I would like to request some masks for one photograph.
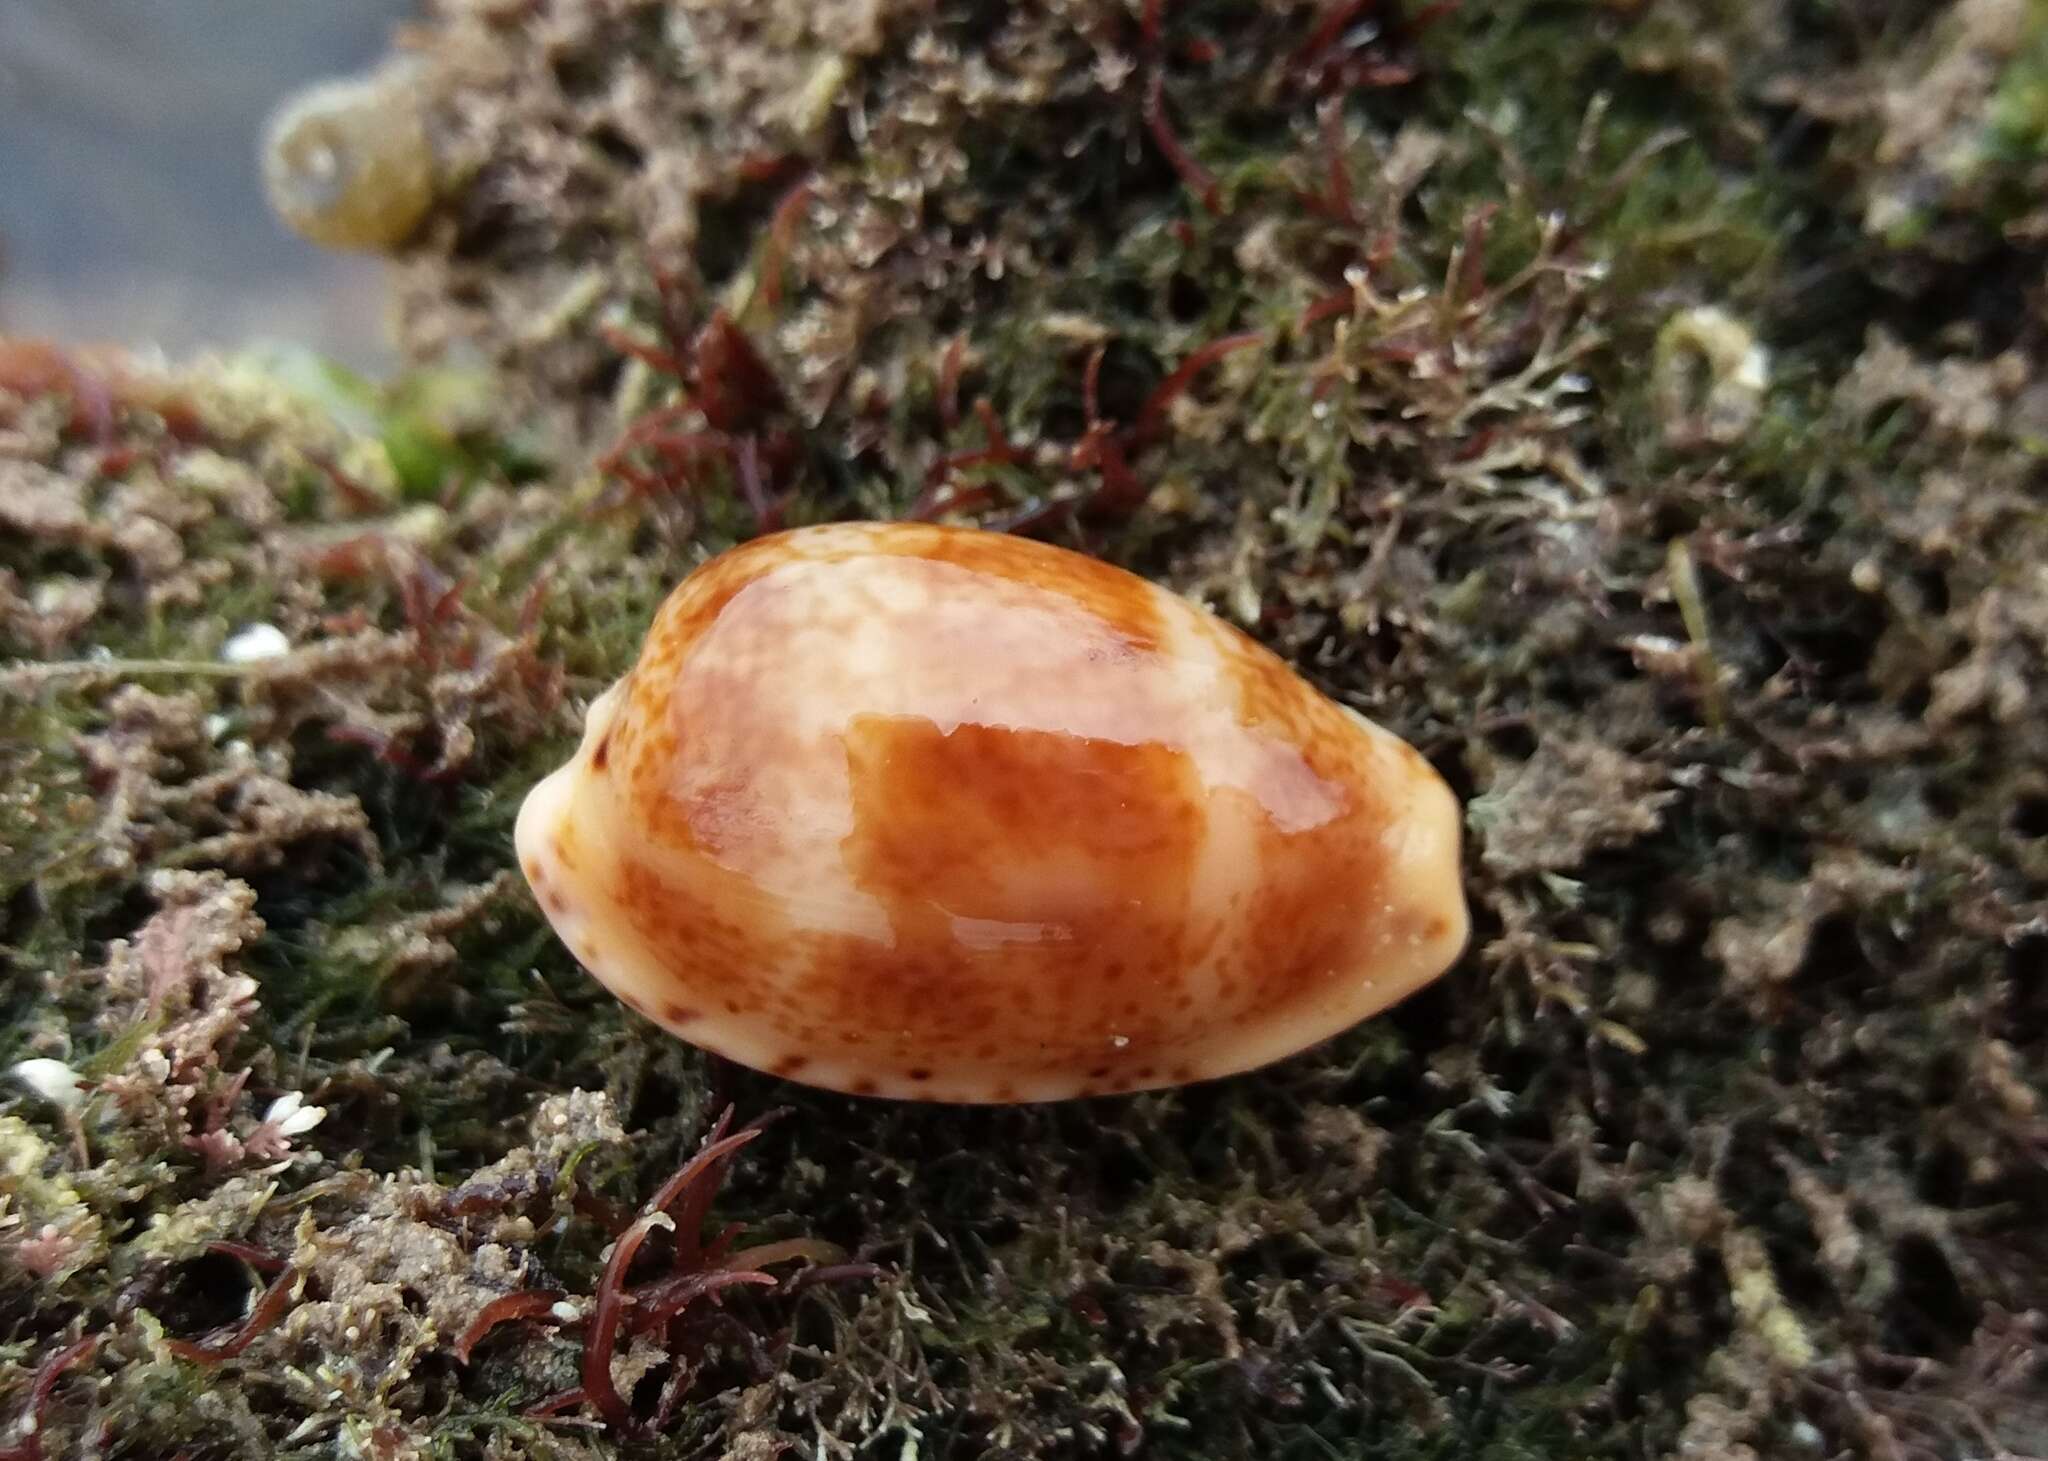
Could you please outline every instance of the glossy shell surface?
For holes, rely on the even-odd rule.
[[[267,121],[261,151],[265,195],[276,215],[296,233],[328,248],[376,251],[394,249],[412,239],[436,200],[437,165],[426,122],[421,67],[398,61],[364,77],[320,82],[288,98]]]
[[[850,1093],[965,1102],[1046,1100],[1164,1086],[1246,1070],[1298,1051],[1389,1005],[1446,970],[1467,939],[1456,799],[1416,750],[1318,693],[1276,656],[1202,609],[1138,577],[1072,552],[992,533],[919,524],[803,528],[750,542],[699,567],[664,603],[632,672],[592,705],[576,756],[529,794],[515,834],[521,865],[552,925],[584,965],[626,1003],[683,1038],[748,1066]]]

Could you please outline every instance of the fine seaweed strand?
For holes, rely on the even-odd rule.
[[[208,1343],[169,1339],[167,1346],[174,1355],[192,1362],[207,1365],[218,1364],[238,1358],[264,1333],[278,1323],[290,1306],[300,1279],[299,1270],[287,1264],[259,1299],[244,1323],[224,1338]]]
[[[23,1438],[12,1446],[0,1450],[0,1461],[43,1461],[42,1438],[45,1432],[45,1410],[56,1385],[67,1371],[90,1360],[100,1344],[100,1335],[88,1335],[48,1357],[37,1369],[22,1420]]]
[[[561,1290],[533,1289],[513,1292],[486,1304],[458,1338],[454,1346],[454,1355],[459,1363],[467,1365],[476,1347],[499,1325],[521,1321],[541,1321],[556,1317],[554,1311],[567,1297]]]
[[[457,1360],[467,1365],[483,1340],[502,1325],[518,1322],[586,1322],[578,1386],[544,1399],[525,1413],[542,1419],[588,1405],[615,1435],[633,1436],[661,1430],[694,1373],[693,1356],[703,1337],[690,1328],[696,1307],[704,1301],[719,1309],[726,1290],[750,1286],[794,1295],[818,1283],[872,1278],[882,1271],[872,1265],[851,1263],[839,1245],[804,1236],[733,1249],[743,1226],[730,1224],[707,1244],[702,1237],[709,1207],[737,1155],[784,1112],[771,1112],[733,1133],[733,1109],[728,1106],[716,1119],[698,1148],[616,1235],[589,1305],[579,1306],[553,1287],[520,1290],[495,1298],[480,1309],[454,1345]],[[614,1380],[611,1367],[623,1341],[662,1332],[673,1368],[651,1423],[642,1422]],[[670,1272],[635,1286],[629,1281],[651,1238],[664,1231],[671,1235]],[[768,1267],[801,1261],[811,1266],[783,1280],[765,1271]],[[758,1348],[752,1331],[740,1326],[745,1342]]]

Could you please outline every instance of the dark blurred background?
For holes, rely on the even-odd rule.
[[[278,99],[308,80],[361,69],[384,53],[393,25],[413,10],[412,0],[0,0],[0,332],[51,336],[65,341],[158,344],[170,352],[286,340],[372,370],[388,363],[380,266],[374,258],[333,255],[287,233],[264,205],[256,160],[261,122]]]

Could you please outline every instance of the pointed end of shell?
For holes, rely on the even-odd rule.
[[[1432,937],[1426,940],[1428,959],[1437,964],[1437,975],[1448,970],[1461,957],[1469,940],[1471,923],[1462,867],[1463,810],[1454,792],[1418,754],[1417,759],[1426,774],[1426,784],[1419,790],[1413,837],[1412,865],[1418,906],[1432,918]]]
[[[1420,753],[1402,743],[1401,750],[1411,772],[1409,802],[1391,859],[1391,886],[1399,889],[1398,906],[1387,926],[1389,973],[1382,1007],[1396,1002],[1447,973],[1460,959],[1470,939],[1471,921],[1462,868],[1463,810],[1454,792]]]
[[[516,818],[513,838],[518,865],[539,905],[559,937],[572,950],[580,950],[589,915],[576,872],[566,864],[562,852],[574,790],[575,762],[570,762],[545,778],[528,793]]]

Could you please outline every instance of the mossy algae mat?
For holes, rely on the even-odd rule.
[[[1966,1457],[2048,1451],[2048,772],[2041,14],[2033,5],[1722,0],[1425,5],[1076,0],[1042,6],[446,0],[406,37],[441,194],[395,257],[398,322],[418,367],[387,387],[273,356],[158,368],[15,342],[0,351],[0,932],[10,1084],[0,1119],[0,1445],[8,1456]],[[509,830],[522,791],[574,743],[579,705],[626,665],[661,593],[702,556],[773,524],[913,514],[1032,532],[1098,552],[1218,607],[1336,696],[1416,742],[1467,798],[1474,947],[1453,974],[1388,1017],[1258,1075],[1128,1099],[978,1111],[848,1100],[711,1065],[606,999],[547,934],[512,867]],[[662,1193],[730,1103],[740,1123],[787,1111]]]

